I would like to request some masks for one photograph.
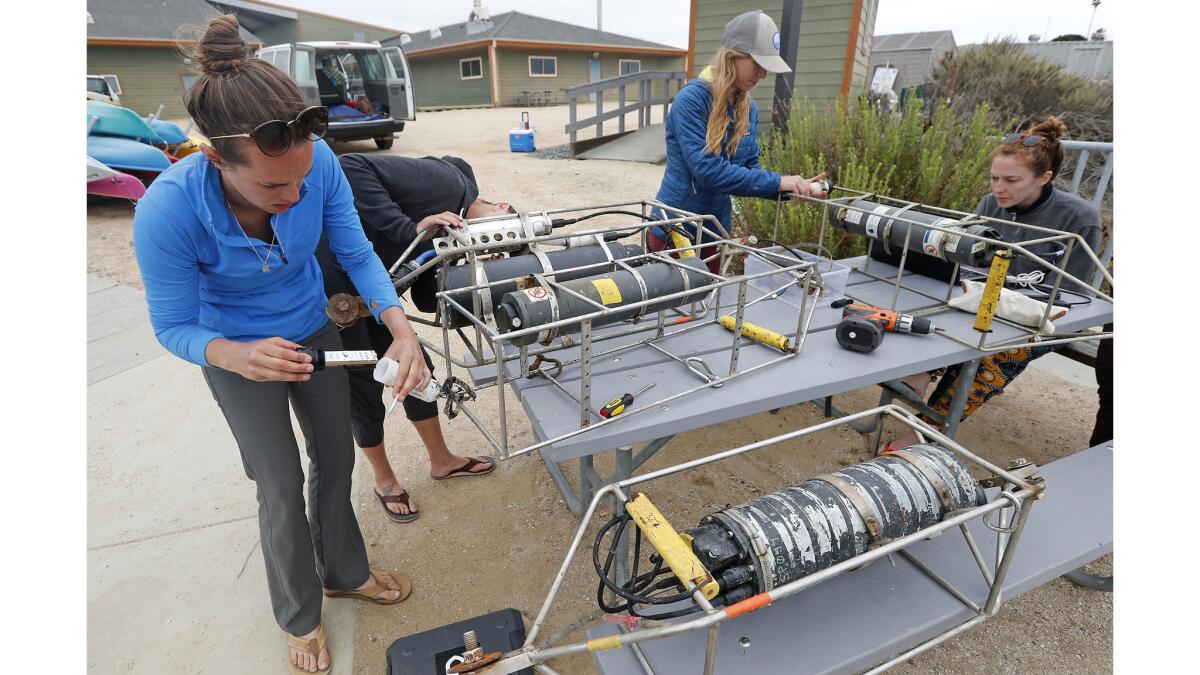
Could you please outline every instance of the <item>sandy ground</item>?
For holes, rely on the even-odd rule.
[[[359,462],[361,524],[374,562],[409,573],[416,587],[410,599],[397,607],[360,606],[358,615],[356,673],[384,673],[386,647],[396,638],[506,607],[519,608],[529,625],[538,611],[577,525],[539,460],[526,457],[502,464],[491,478],[431,481],[427,456],[400,413],[388,420],[387,446],[398,475],[420,503],[423,516],[413,524],[397,525],[385,519],[370,492],[369,466]],[[591,205],[654,196],[663,167],[638,163],[539,159],[508,153],[506,133],[520,115],[516,108],[424,112],[399,135],[391,152],[416,156],[453,154],[472,163],[484,198],[510,201],[520,208],[550,208]],[[1108,672],[1112,670],[1112,596],[1077,588],[1061,579],[1013,601],[992,621],[895,669],[898,673],[1057,673]],[[1022,455],[1042,464],[1086,447],[1095,413],[1095,388],[1072,386],[1033,368],[961,428],[958,440],[997,464]],[[656,503],[678,523],[695,523],[711,503],[737,502],[867,458],[860,436],[840,429],[651,484]],[[677,437],[642,469],[657,469],[701,455],[699,451],[730,447],[822,421],[816,406],[804,405],[688,433]],[[88,206],[88,271],[141,287],[130,243],[131,208],[127,203],[103,201]],[[571,569],[544,637],[594,608],[595,576],[589,565],[577,563]],[[539,148],[565,143],[566,106],[531,109]],[[485,454],[485,444],[469,421],[461,417],[445,425],[450,448],[461,454]],[[871,387],[837,397],[841,409],[861,409],[877,404],[877,390]],[[563,673],[593,673],[590,657],[581,657],[555,665]],[[518,413],[512,442],[528,446],[533,433]],[[335,145],[337,152],[376,151],[370,141]],[[485,417],[496,408],[494,397],[475,408]],[[1094,571],[1111,571],[1111,555],[1093,565]],[[596,461],[602,475],[610,469],[607,459]],[[508,410],[520,410],[515,397],[509,394]],[[436,337],[433,329],[418,327],[425,337]]]

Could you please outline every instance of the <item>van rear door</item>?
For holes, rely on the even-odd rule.
[[[315,49],[309,46],[297,44],[293,46],[289,69],[291,76],[302,92],[306,105],[311,106],[321,105],[320,95],[315,71],[316,58]]]
[[[385,57],[385,64],[387,69],[389,106],[392,118],[396,120],[415,120],[415,110],[414,95],[411,78],[411,72],[403,52],[397,47],[389,47],[382,50]]]

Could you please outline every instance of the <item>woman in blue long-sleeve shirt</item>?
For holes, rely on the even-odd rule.
[[[782,73],[791,70],[779,55],[779,34],[773,20],[761,11],[751,11],[736,17],[726,25],[721,46],[710,65],[681,89],[674,101],[666,121],[667,166],[656,199],[664,204],[687,211],[716,217],[727,234],[731,227],[731,195],[774,198],[779,191],[814,196],[825,196],[811,185],[823,175],[808,179],[780,174],[760,168],[756,138],[759,116],[757,104],[748,92],[769,72]],[[650,250],[660,250],[668,246],[668,235],[660,226],[650,230]],[[708,248],[700,250],[703,258],[713,253]],[[714,272],[717,261],[713,259],[708,265]],[[656,217],[666,217],[658,210]],[[687,230],[694,236],[694,227]]]
[[[295,350],[300,346],[340,350],[338,331],[325,315],[322,276],[314,251],[322,234],[376,317],[395,339],[385,354],[402,365],[395,394],[401,397],[431,377],[387,273],[362,231],[348,183],[331,149],[319,139],[328,123],[324,108],[306,108],[299,89],[281,70],[250,56],[233,16],[213,18],[196,46],[194,57],[202,72],[185,96],[188,112],[211,143],[171,167],[154,182],[136,209],[133,235],[153,327],[160,342],[174,354],[202,367],[202,374],[233,432],[247,476],[256,483],[262,547],[274,615],[288,637],[292,672],[326,672],[331,662],[320,622],[322,595],[353,596],[388,605],[405,599],[412,586],[402,575],[369,567],[363,540],[351,505],[350,484],[354,460],[347,375],[341,367],[315,372],[311,359]],[[309,465],[307,519],[300,457],[289,413],[289,404],[302,428]]]

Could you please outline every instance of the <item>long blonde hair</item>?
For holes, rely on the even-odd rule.
[[[721,46],[716,53],[709,69],[712,77],[710,84],[712,103],[707,123],[705,151],[717,155],[722,153],[722,145],[729,122],[729,115],[727,100],[732,92],[733,99],[734,124],[732,134],[725,149],[727,157],[733,157],[741,140],[746,134],[749,124],[750,98],[748,93],[739,91],[736,87],[736,71],[733,60],[748,54]]]

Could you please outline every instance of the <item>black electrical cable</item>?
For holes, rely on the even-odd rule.
[[[620,537],[631,517],[626,514],[615,516],[600,529],[593,544],[593,564],[601,583],[598,593],[598,604],[607,611],[623,611],[606,605],[603,600],[603,588],[606,587],[617,595],[632,603],[645,604],[667,604],[688,599],[691,594],[685,591],[671,596],[653,597],[638,595],[620,586],[608,576]],[[605,535],[614,527],[618,527],[605,562],[602,566],[599,559],[600,545]],[[669,577],[671,585],[679,583]],[[655,566],[656,571],[660,569],[661,562]]]
[[[552,219],[551,224],[554,229],[604,215],[624,215],[636,217],[644,221],[649,221],[654,219],[639,213],[630,211],[618,210],[604,210],[573,218],[568,218]]]
[[[1087,305],[1092,302],[1092,297],[1084,293],[1070,290],[1060,287],[1051,304],[1069,309],[1078,306]],[[1027,289],[1039,292],[1039,295],[1026,295],[1032,299],[1043,301],[1049,300],[1053,291],[1053,285],[1041,283],[1027,285],[1005,281],[1005,287],[1011,290]],[[964,268],[960,272],[960,276],[967,275],[974,275],[973,281],[986,281],[988,276],[985,272]],[[1063,300],[1063,294],[1068,294],[1081,299],[1077,301],[1069,302]]]

